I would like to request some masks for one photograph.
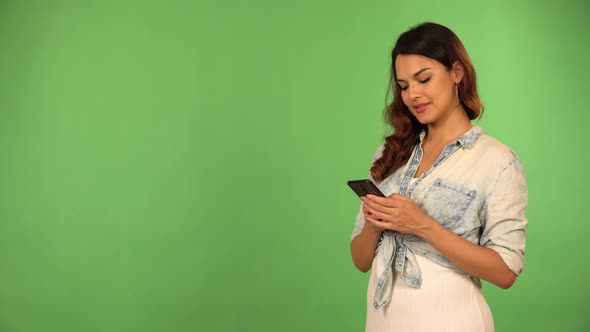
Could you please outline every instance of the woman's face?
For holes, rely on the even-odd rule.
[[[404,103],[420,123],[428,125],[438,123],[448,119],[453,110],[459,108],[459,103],[455,85],[461,80],[462,71],[456,69],[457,65],[450,71],[438,61],[419,55],[398,55],[395,61],[396,79],[401,89],[401,95]]]

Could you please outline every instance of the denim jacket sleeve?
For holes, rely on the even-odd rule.
[[[351,240],[352,240],[361,233],[362,230],[365,222],[364,215],[362,211],[362,203],[356,216],[354,227],[351,236]],[[373,165],[375,161],[381,157],[384,149],[384,144],[381,144],[378,148],[374,155],[372,159],[371,166]],[[374,182],[375,182],[369,171],[367,178]]]
[[[528,221],[525,215],[525,211],[528,204],[528,195],[524,169],[518,157],[515,155],[501,171],[488,192],[483,206],[480,212],[483,229],[480,239],[480,245],[493,249],[499,254],[511,271],[518,275],[522,272],[524,263],[526,228]]]

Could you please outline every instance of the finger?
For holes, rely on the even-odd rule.
[[[386,213],[393,207],[397,205],[399,205],[399,201],[397,202],[392,200],[384,199],[387,204],[388,205],[384,205],[377,202],[374,200],[369,199],[365,200],[363,204],[364,204],[372,211],[377,211],[381,212]]]
[[[367,199],[363,201],[365,205],[372,209],[382,211],[386,211],[383,209],[387,209],[392,207],[396,204],[399,204],[393,200],[387,198],[375,196],[376,195],[367,195]]]
[[[412,201],[409,197],[395,193],[391,195],[388,198],[395,200]]]
[[[370,201],[368,202],[373,202],[377,204],[389,207],[391,207],[390,205],[392,204],[391,200],[387,198],[369,194],[370,195],[366,195],[366,199],[365,202]]]
[[[375,215],[376,211],[371,209],[365,205],[363,203],[363,210],[365,218],[369,217],[369,216],[373,217],[379,221],[383,221],[381,220],[383,219]]]
[[[363,214],[368,215],[372,214],[371,213],[367,206],[364,204],[362,204],[362,208]]]
[[[364,213],[364,217],[365,219],[372,216],[372,214],[370,213]]]
[[[386,229],[395,230],[394,226],[392,223],[381,221],[376,220],[373,218],[370,217],[366,218],[366,220],[375,226],[379,228]]]
[[[372,211],[371,218],[375,219],[378,221],[390,222],[391,220],[391,216],[388,214],[377,211]]]
[[[399,206],[400,207],[402,202],[397,201],[392,203],[393,207],[389,207],[369,202],[367,204],[366,202],[368,210],[372,212],[374,214],[379,213],[382,219],[391,219],[386,217],[391,215],[395,213]]]

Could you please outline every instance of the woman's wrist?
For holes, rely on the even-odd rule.
[[[435,233],[439,231],[439,229],[441,226],[440,224],[430,217],[426,215],[424,215],[424,220],[423,218],[422,226],[416,234],[418,236],[424,240],[428,242],[430,242],[429,240],[435,237]]]
[[[365,221],[364,227],[363,229],[367,231],[370,235],[378,237],[380,237],[381,234],[383,230],[374,225],[367,221]]]

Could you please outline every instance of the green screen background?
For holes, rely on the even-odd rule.
[[[483,288],[495,317],[497,331],[587,331],[590,321],[588,310],[590,268],[587,262],[588,206],[588,99],[589,5],[586,1],[541,2],[537,1],[284,1],[21,1],[0,2],[0,331],[363,331],[367,277],[353,268],[349,253],[349,237],[360,202],[344,182],[366,176],[373,153],[387,131],[382,122],[390,51],[399,33],[422,21],[436,21],[453,29],[463,41],[475,64],[486,112],[480,124],[487,132],[513,148],[525,164],[530,193],[526,267],[514,286],[506,291],[486,283]]]

